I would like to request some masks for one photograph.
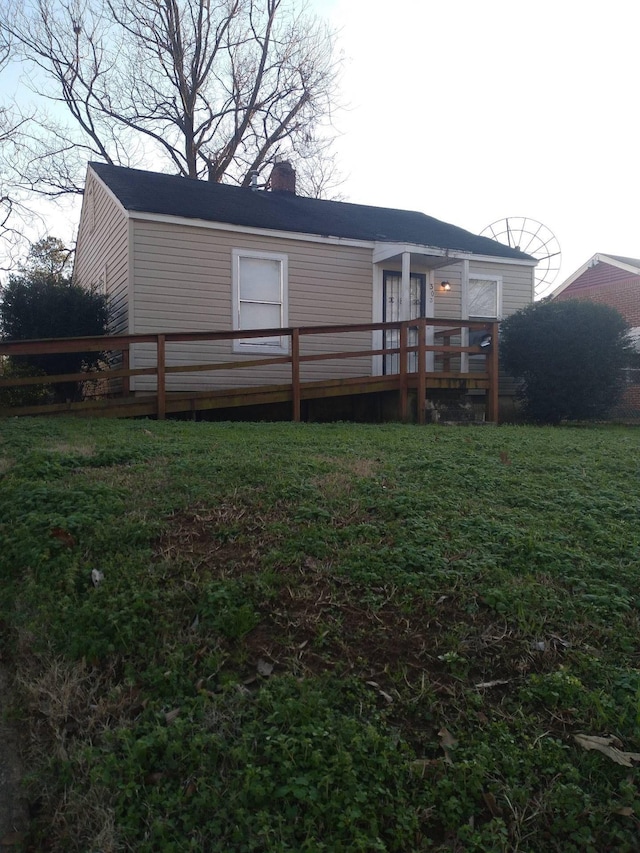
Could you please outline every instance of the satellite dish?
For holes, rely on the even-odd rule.
[[[559,242],[549,228],[543,224],[533,219],[525,217],[508,217],[497,221],[488,226],[481,232],[481,236],[485,236],[530,255],[539,261],[535,271],[535,282],[534,295],[535,299],[540,299],[548,294],[558,274],[561,264],[561,252]]]

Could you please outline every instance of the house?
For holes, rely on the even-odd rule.
[[[553,291],[551,298],[560,300],[575,299],[587,300],[615,308],[625,319],[630,328],[630,334],[640,352],[640,259],[623,256],[597,253]],[[623,398],[614,415],[636,418],[640,417],[640,377],[637,370],[629,369],[627,385]]]
[[[334,324],[361,324],[410,319],[418,316],[457,319],[492,319],[504,317],[533,301],[535,260],[522,252],[421,213],[303,197],[295,194],[295,172],[288,163],[275,164],[267,188],[242,188],[98,163],[89,163],[78,236],[74,276],[82,285],[98,285],[110,297],[113,313],[112,332],[126,334],[252,329]],[[167,353],[167,364],[180,365],[215,358],[234,360],[287,352],[287,338],[272,335],[214,343],[187,342]],[[167,391],[239,387],[284,380],[288,366],[275,364],[263,369],[257,381],[255,370],[177,373],[167,377]],[[393,366],[380,356],[355,357],[338,361],[305,364],[307,379],[382,374]],[[351,344],[356,351],[383,345],[382,331],[353,333]],[[136,343],[131,355],[131,368],[142,368],[151,363],[151,348]],[[328,335],[323,342],[311,342],[309,352],[318,347],[344,349],[344,339],[332,342]],[[132,378],[132,391],[152,389],[149,376]],[[394,346],[388,332],[384,344]]]

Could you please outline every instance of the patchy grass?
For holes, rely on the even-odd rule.
[[[26,850],[245,851],[634,851],[640,848],[640,802],[637,765],[640,743],[640,431],[617,429],[455,429],[398,426],[222,424],[13,420],[0,423],[0,497],[2,658],[14,664],[19,704],[11,711],[27,731],[28,794],[34,816]]]

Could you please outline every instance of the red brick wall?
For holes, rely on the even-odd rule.
[[[589,269],[560,294],[555,298],[559,300],[576,299],[587,300],[602,304],[608,305],[618,310],[632,328],[640,326],[640,276],[632,276],[628,272],[600,262],[597,266]]]
[[[577,299],[590,301],[610,306],[619,311],[630,327],[640,327],[640,276],[633,276],[628,272],[601,262],[594,267],[588,269],[555,299],[562,300]],[[637,373],[633,373],[632,383],[627,386],[621,400],[612,415],[624,419],[637,420],[640,416],[640,384]]]

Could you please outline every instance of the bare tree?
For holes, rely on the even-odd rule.
[[[7,270],[11,268],[17,256],[23,248],[23,227],[26,220],[34,218],[24,202],[24,195],[16,178],[16,165],[22,152],[22,135],[28,120],[8,105],[0,104],[0,270]],[[6,33],[0,29],[0,73],[7,66],[11,57],[11,45]]]
[[[44,116],[33,122],[27,143],[30,155],[22,176],[30,187],[54,195],[80,189],[86,159],[156,168],[190,177],[249,184],[253,171],[258,171],[279,155],[331,158],[325,131],[335,103],[339,61],[334,56],[332,31],[292,0],[35,0],[32,4],[11,0],[0,15],[0,25],[12,38],[20,58],[38,72],[37,95],[64,106],[68,122],[57,123]],[[309,194],[322,192],[317,179]]]

